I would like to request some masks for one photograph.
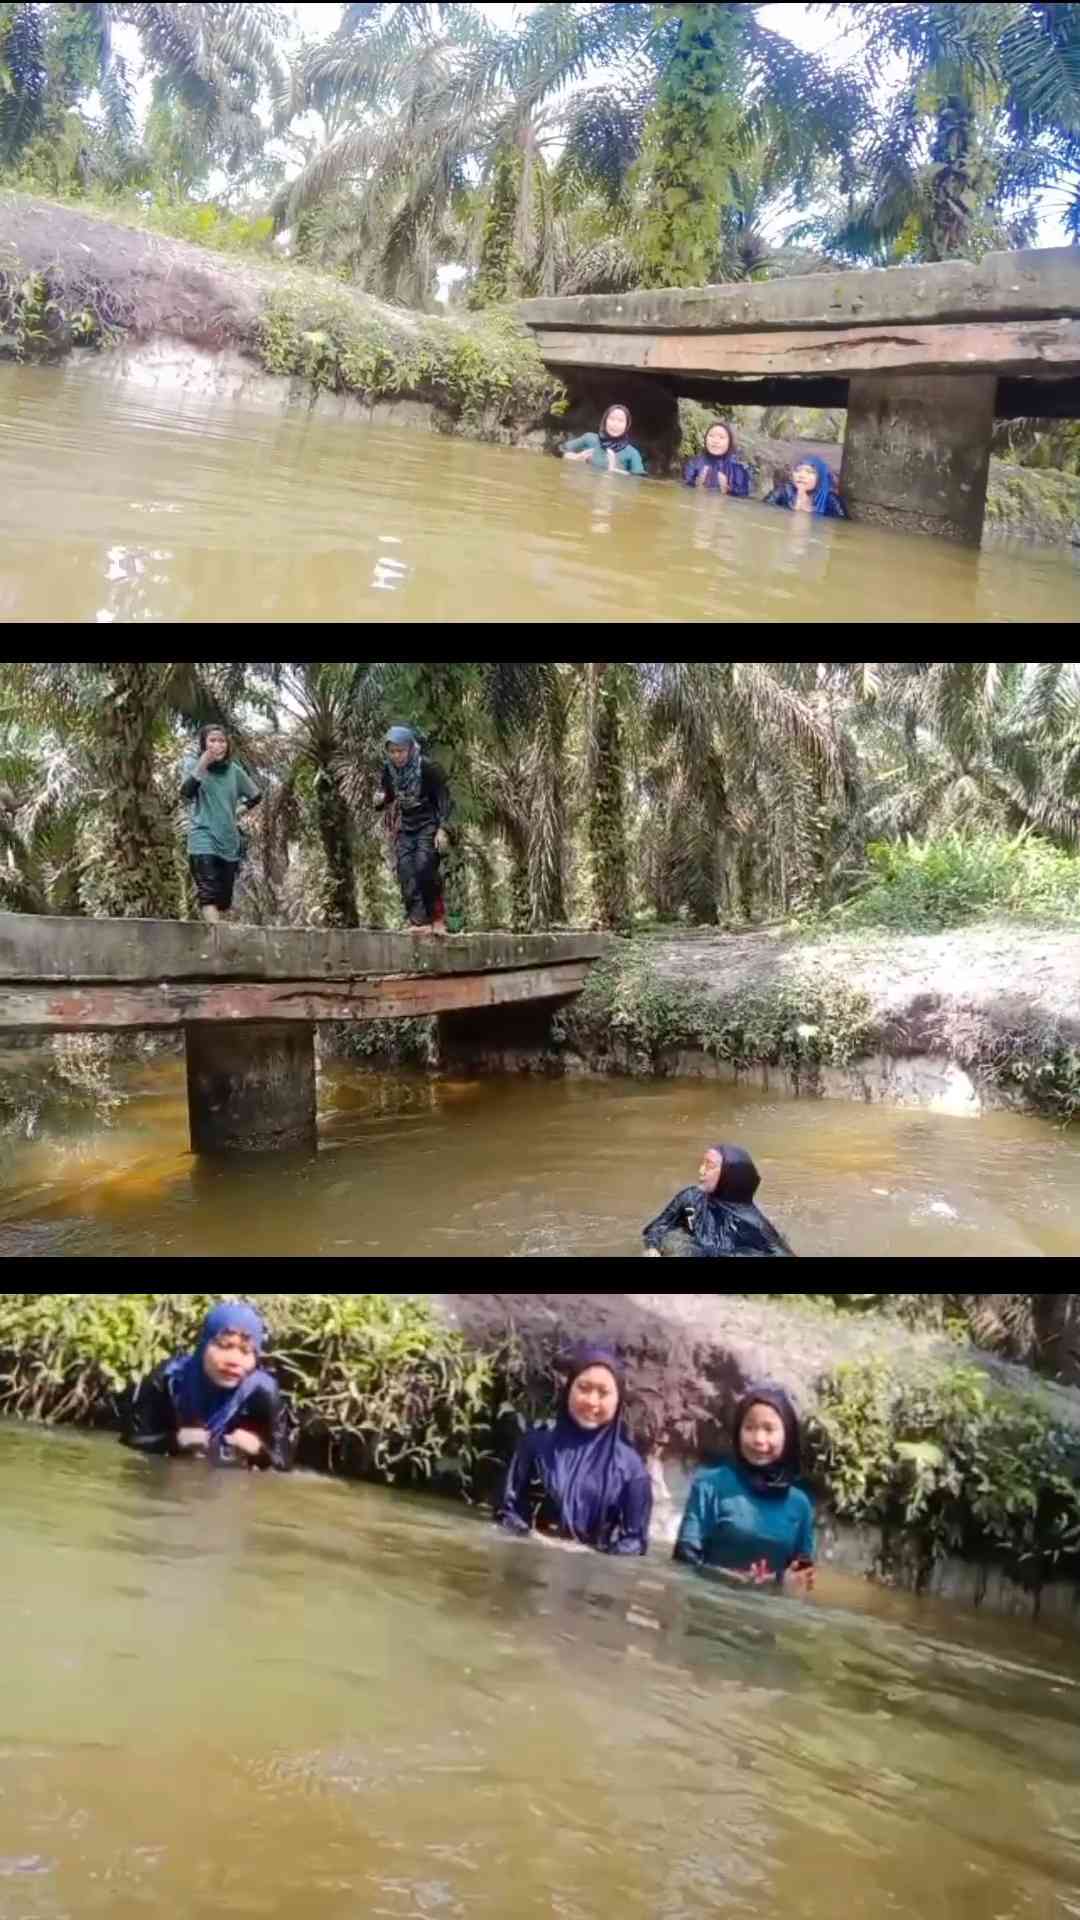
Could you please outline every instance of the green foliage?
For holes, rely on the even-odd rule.
[[[685,4],[666,9],[680,22],[677,44],[658,86],[656,103],[646,124],[640,174],[647,201],[637,242],[644,285],[658,287],[703,285],[707,280],[715,258],[722,213],[738,153],[737,138],[744,78],[738,10],[732,6]]]
[[[1014,917],[1030,924],[1080,925],[1080,856],[1063,852],[1025,830],[1015,836],[951,833],[919,843],[910,836],[899,842],[874,842],[867,849],[869,879],[853,899],[830,915],[832,924],[863,928],[880,927],[909,932],[934,932],[995,916]]]
[[[476,1467],[490,1455],[494,1426],[502,1411],[499,1386],[516,1364],[512,1350],[484,1356],[471,1351],[461,1336],[442,1327],[425,1300],[401,1294],[315,1294],[255,1296],[273,1334],[269,1361],[298,1413],[305,1456],[383,1480],[423,1480],[450,1469],[466,1492]],[[59,1423],[115,1425],[122,1399],[131,1386],[166,1358],[189,1347],[215,1295],[79,1294],[0,1294],[0,1412]]]
[[[958,1364],[930,1372],[901,1373],[881,1360],[844,1366],[821,1384],[810,1433],[815,1468],[840,1519],[883,1526],[890,1547],[917,1553],[924,1576],[946,1554],[995,1559],[1016,1579],[1038,1586],[1055,1572],[1080,1566],[1080,1436],[1057,1421],[1042,1400],[997,1388],[982,1370]]]
[[[591,971],[585,990],[573,1007],[560,1017],[562,1031],[570,1043],[592,1048],[614,1039],[624,1048],[654,1064],[673,1051],[696,1048],[740,1070],[762,1062],[809,1075],[820,1065],[846,1066],[864,1050],[869,1030],[870,1006],[866,997],[839,984],[789,983],[722,996],[661,979],[648,960],[647,942],[630,943],[615,961],[603,962]]]

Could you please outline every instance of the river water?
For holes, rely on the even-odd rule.
[[[1075,620],[1080,598],[1080,553],[997,548],[972,553],[940,542],[796,516],[648,481],[636,483],[518,451],[294,411],[287,414],[134,388],[119,389],[93,373],[0,365],[0,620],[8,622],[572,622],[1050,622]]]
[[[110,1438],[0,1428],[0,1628],[4,1652],[0,1744],[0,1918],[10,1920],[564,1920],[754,1920],[765,1913],[826,1920],[1063,1920],[1080,1912],[1080,1650],[1047,1632],[885,1595],[826,1571],[815,1604],[718,1592],[665,1559],[617,1563],[508,1540],[462,1507],[345,1483],[223,1474],[125,1456]]]
[[[320,1148],[315,1158],[262,1157],[226,1162],[194,1159],[189,1150],[184,1065],[174,1057],[112,1068],[113,1103],[41,1101],[46,1058],[13,1051],[0,1057],[0,1085],[10,1116],[0,1139],[0,1255],[285,1256],[567,1257],[640,1254],[640,1228],[696,1176],[703,1145],[726,1137],[749,1145],[763,1173],[762,1203],[801,1254],[975,1256],[1080,1255],[1080,1127],[1064,1132],[1036,1118],[1002,1112],[972,1119],[834,1101],[803,1101],[693,1081],[477,1079],[432,1081],[419,1074],[378,1075],[347,1065],[329,1066],[320,1075]]]

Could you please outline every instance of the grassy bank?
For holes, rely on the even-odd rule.
[[[723,1432],[740,1378],[730,1334],[766,1343],[771,1373],[796,1383],[807,1411],[811,1477],[826,1508],[841,1519],[882,1528],[884,1569],[900,1567],[916,1584],[944,1554],[991,1561],[1030,1587],[1080,1569],[1080,1429],[1062,1411],[1072,1398],[1041,1388],[1034,1376],[1020,1388],[975,1365],[969,1349],[914,1332],[889,1309],[853,1330],[850,1314],[811,1300],[725,1299],[726,1336],[708,1330],[709,1296],[677,1296],[701,1303],[692,1332],[694,1376],[681,1373],[672,1321],[649,1317],[646,1353],[636,1353],[641,1296],[555,1296],[579,1304],[583,1325],[558,1324],[531,1338],[525,1325],[531,1296],[465,1296],[492,1307],[485,1329],[455,1330],[429,1296],[303,1294],[257,1296],[273,1330],[270,1360],[298,1411],[304,1462],[354,1475],[412,1483],[449,1480],[462,1494],[491,1490],[496,1463],[514,1442],[520,1416],[545,1416],[553,1406],[552,1363],[568,1338],[585,1335],[603,1303],[617,1302],[638,1403],[631,1418],[639,1446],[664,1451],[678,1431],[693,1454],[711,1454],[709,1435]],[[212,1295],[0,1294],[0,1413],[61,1423],[114,1427],[130,1386],[167,1356],[189,1346]],[[523,1337],[511,1333],[520,1302]]]

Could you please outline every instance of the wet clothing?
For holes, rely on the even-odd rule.
[[[749,1472],[733,1462],[699,1473],[694,1480],[675,1551],[675,1558],[692,1564],[744,1571],[764,1559],[779,1581],[797,1558],[813,1560],[815,1552],[814,1507],[808,1495],[795,1486],[774,1494],[754,1490]]]
[[[708,434],[717,426],[722,426],[729,437],[727,454],[718,456],[710,453],[707,446],[708,433],[700,454],[686,462],[683,475],[684,483],[691,487],[701,486],[705,489],[718,490],[721,476],[727,482],[727,494],[731,497],[748,497],[751,483],[750,469],[737,456],[734,438],[727,422],[718,421],[711,423]]]
[[[240,862],[221,858],[212,854],[189,854],[189,864],[199,907],[211,906],[226,912],[232,908],[234,890]]]
[[[675,1550],[675,1558],[690,1564],[744,1571],[764,1560],[779,1582],[794,1562],[815,1559],[814,1505],[809,1496],[797,1484],[801,1470],[801,1438],[798,1418],[788,1394],[770,1382],[750,1387],[737,1403],[732,1424],[733,1461],[695,1476]],[[757,1404],[771,1407],[784,1422],[785,1444],[781,1458],[769,1467],[755,1468],[742,1458],[741,1437],[748,1414]]]
[[[261,791],[243,766],[231,758],[210,767],[201,776],[197,772],[200,757],[194,756],[185,761],[181,798],[192,803],[188,842],[189,856],[213,856],[221,860],[238,863],[243,855],[243,841],[236,822],[237,810],[242,801],[247,812],[253,810],[261,802]]]
[[[453,809],[452,797],[446,776],[438,764],[425,758],[414,740],[414,752],[401,770],[387,760],[382,771],[382,807],[397,806],[395,853],[398,878],[406,913],[412,925],[427,926],[442,913],[442,864],[434,840],[439,829],[448,829]]]
[[[568,1378],[555,1427],[535,1428],[525,1435],[514,1456],[496,1512],[497,1522],[508,1531],[524,1535],[536,1529],[589,1545],[599,1552],[622,1556],[642,1556],[647,1554],[653,1502],[652,1484],[643,1460],[623,1436],[622,1414],[624,1379],[617,1359],[604,1348],[578,1348],[567,1364]],[[572,1382],[595,1365],[609,1369],[619,1385],[619,1408],[613,1421],[595,1432],[580,1427],[568,1411]]]
[[[591,465],[598,470],[608,470],[608,448],[604,444],[604,438],[598,433],[588,433],[565,443],[563,451],[572,453],[590,450],[592,454]],[[637,448],[628,442],[611,440],[609,446],[614,455],[617,469],[638,476],[644,476],[646,470],[641,456]]]
[[[722,1158],[723,1168],[719,1185],[711,1196],[700,1185],[684,1188],[642,1232],[646,1247],[662,1250],[668,1235],[681,1230],[689,1236],[692,1257],[793,1257],[791,1247],[753,1202],[761,1178],[750,1155],[742,1148],[722,1144],[713,1150]]]
[[[817,476],[817,484],[814,493],[811,497],[813,514],[824,517],[848,518],[847,509],[838,491],[835,478],[826,462],[817,456],[806,456],[795,464],[813,467]],[[765,503],[794,510],[796,492],[793,479],[774,488],[766,497]]]
[[[205,1354],[211,1342],[225,1332],[245,1333],[259,1354],[265,1341],[265,1327],[256,1310],[238,1303],[223,1303],[208,1313],[194,1351],[166,1362],[134,1390],[122,1436],[123,1443],[143,1453],[175,1455],[179,1452],[178,1435],[183,1428],[204,1428],[209,1436],[209,1457],[221,1465],[239,1464],[288,1471],[293,1461],[294,1440],[292,1419],[274,1377],[259,1366],[234,1387],[218,1387],[205,1372]],[[228,1434],[241,1427],[257,1435],[263,1442],[264,1453],[251,1462],[247,1455],[229,1451]]]

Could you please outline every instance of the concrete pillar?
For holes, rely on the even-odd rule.
[[[997,383],[996,374],[882,374],[851,375],[840,485],[854,520],[930,534],[977,547],[981,542]]]
[[[185,1027],[190,1137],[192,1151],[203,1154],[261,1152],[277,1149],[314,1149],[316,1142],[316,1092],[313,1024],[303,1022],[246,1024],[200,1023]]]

